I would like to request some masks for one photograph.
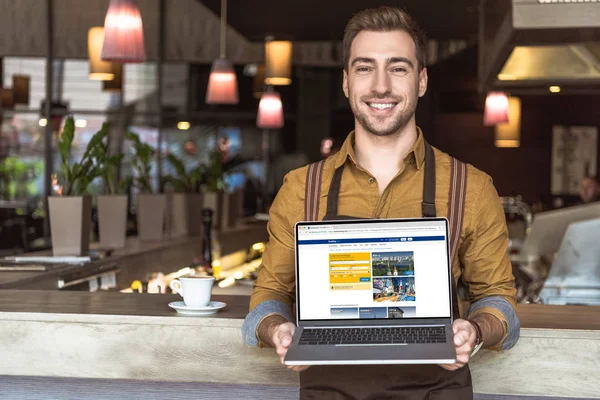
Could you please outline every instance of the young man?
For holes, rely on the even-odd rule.
[[[339,152],[326,160],[323,168],[318,220],[327,213],[327,197],[336,196],[340,216],[352,216],[356,218],[395,218],[424,216],[422,209],[425,162],[435,162],[435,203],[437,216],[447,216],[451,157],[436,149],[431,152],[414,120],[418,100],[427,89],[426,46],[424,36],[409,15],[397,8],[381,7],[356,14],[349,22],[344,33],[344,73],[343,88],[355,116],[355,131],[349,135]],[[472,397],[471,379],[467,363],[476,344],[482,342],[485,348],[499,350],[512,347],[519,337],[519,323],[515,313],[516,301],[511,266],[506,253],[508,237],[502,206],[489,176],[468,165],[464,213],[457,254],[452,265],[453,277],[465,283],[471,307],[460,314],[467,319],[456,318],[453,325],[457,362],[451,365],[318,366],[290,368],[301,373],[301,398],[438,399],[467,399]],[[295,294],[294,223],[304,219],[307,166],[289,173],[271,208],[269,227],[270,239],[253,293],[249,313],[243,327],[244,340],[249,344],[274,347],[282,361],[291,342],[295,327],[292,312]],[[333,172],[343,167],[341,184],[333,195],[330,189]],[[460,136],[460,132],[449,130],[448,134]]]

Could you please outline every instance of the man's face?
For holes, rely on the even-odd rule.
[[[419,97],[425,94],[427,86],[427,72],[425,68],[419,73],[414,42],[408,33],[400,30],[389,32],[379,32],[363,31],[358,34],[352,43],[347,71],[344,70],[343,90],[349,101],[356,120],[367,132],[377,136],[388,136],[399,132],[414,116]]]
[[[583,202],[589,202],[595,199],[598,191],[598,183],[593,179],[588,177],[583,179],[580,183],[579,192],[580,197]]]

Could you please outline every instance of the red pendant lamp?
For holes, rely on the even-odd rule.
[[[494,126],[500,123],[507,123],[509,120],[509,104],[507,95],[502,92],[490,92],[487,96],[485,105],[484,118],[484,126]]]
[[[265,129],[277,129],[284,126],[284,118],[281,98],[279,93],[273,90],[272,87],[269,87],[263,94],[260,101],[257,117],[257,127]]]
[[[105,19],[104,30],[104,41],[101,54],[101,59],[105,61],[110,61],[124,63],[140,63],[146,60],[144,41],[142,18],[137,4],[137,0],[111,0],[109,6]]]
[[[236,74],[232,64],[226,57],[226,23],[227,1],[221,0],[221,16],[220,39],[220,58],[216,59],[213,63],[209,80],[205,101],[209,104],[237,104],[239,100]]]

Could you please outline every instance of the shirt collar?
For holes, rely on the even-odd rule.
[[[405,164],[408,163],[416,163],[417,169],[421,169],[423,165],[425,156],[425,145],[423,135],[421,129],[417,126],[417,139],[415,143],[404,159]],[[355,133],[353,130],[347,137],[336,155],[335,166],[336,169],[345,163],[348,158],[356,165],[358,165],[353,147],[355,142]]]

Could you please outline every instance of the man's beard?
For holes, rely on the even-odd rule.
[[[408,103],[406,109],[402,110],[397,114],[386,117],[380,117],[368,115],[366,111],[362,112],[361,108],[350,102],[351,108],[357,120],[366,131],[376,136],[383,137],[392,135],[403,129],[409,122],[415,113],[417,104],[416,100],[414,103]],[[385,121],[386,119],[388,123],[382,126],[379,122]],[[360,101],[367,107],[369,107],[366,102]],[[402,101],[398,101],[397,108]],[[376,98],[370,98],[370,100],[376,100]]]

